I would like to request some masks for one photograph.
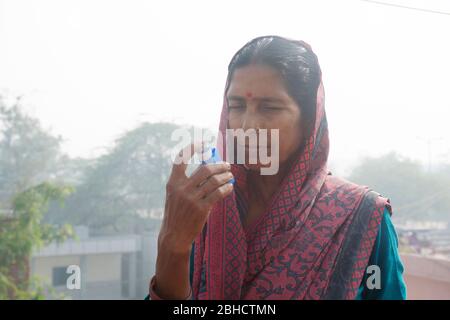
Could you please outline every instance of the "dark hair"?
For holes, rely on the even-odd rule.
[[[240,50],[236,52],[228,66],[227,91],[234,72],[237,68],[244,67],[253,64],[261,64],[270,66],[278,71],[285,84],[286,90],[289,95],[297,104],[301,109],[303,116],[303,124],[307,134],[313,130],[315,118],[317,90],[321,79],[321,72],[317,57],[308,45],[302,41],[272,35],[255,38],[243,46]]]

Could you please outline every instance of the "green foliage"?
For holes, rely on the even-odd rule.
[[[13,211],[11,216],[7,217],[0,217],[0,299],[6,299],[10,298],[21,299],[38,299],[43,298],[43,293],[44,289],[36,279],[29,279],[28,270],[29,259],[34,250],[46,245],[53,241],[59,242],[63,241],[69,237],[73,237],[73,231],[70,225],[65,225],[58,227],[42,223],[43,215],[47,211],[49,201],[57,201],[63,204],[63,200],[74,190],[71,187],[54,185],[49,183],[43,183],[28,189],[15,196],[12,205]]]

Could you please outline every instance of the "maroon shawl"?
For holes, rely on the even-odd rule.
[[[195,241],[194,273],[192,286],[194,299],[354,299],[356,295],[368,262],[385,206],[390,210],[389,200],[363,186],[332,176],[327,169],[327,162],[329,147],[328,129],[324,105],[324,89],[321,81],[317,94],[315,129],[308,138],[307,143],[293,164],[264,214],[246,228],[242,226],[240,216],[246,214],[248,197],[247,172],[242,165],[232,164],[232,172],[236,180],[234,191],[213,207],[204,229]],[[219,130],[224,138],[227,125],[227,100],[224,94],[224,99]],[[226,155],[226,143],[219,140],[217,144],[224,160]]]

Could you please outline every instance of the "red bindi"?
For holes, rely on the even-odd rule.
[[[246,92],[246,96],[249,98],[253,97],[252,96],[252,93],[250,92]]]

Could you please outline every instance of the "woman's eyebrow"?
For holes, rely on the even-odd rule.
[[[232,100],[245,101],[245,98],[240,96],[236,96],[234,95],[232,96],[227,96],[228,101],[229,100]]]
[[[254,97],[250,98],[253,100],[257,100],[265,102],[271,102],[280,103],[284,103],[284,101],[282,99],[274,97]],[[246,99],[245,97],[233,95],[227,97],[228,100],[232,100],[245,101]]]

